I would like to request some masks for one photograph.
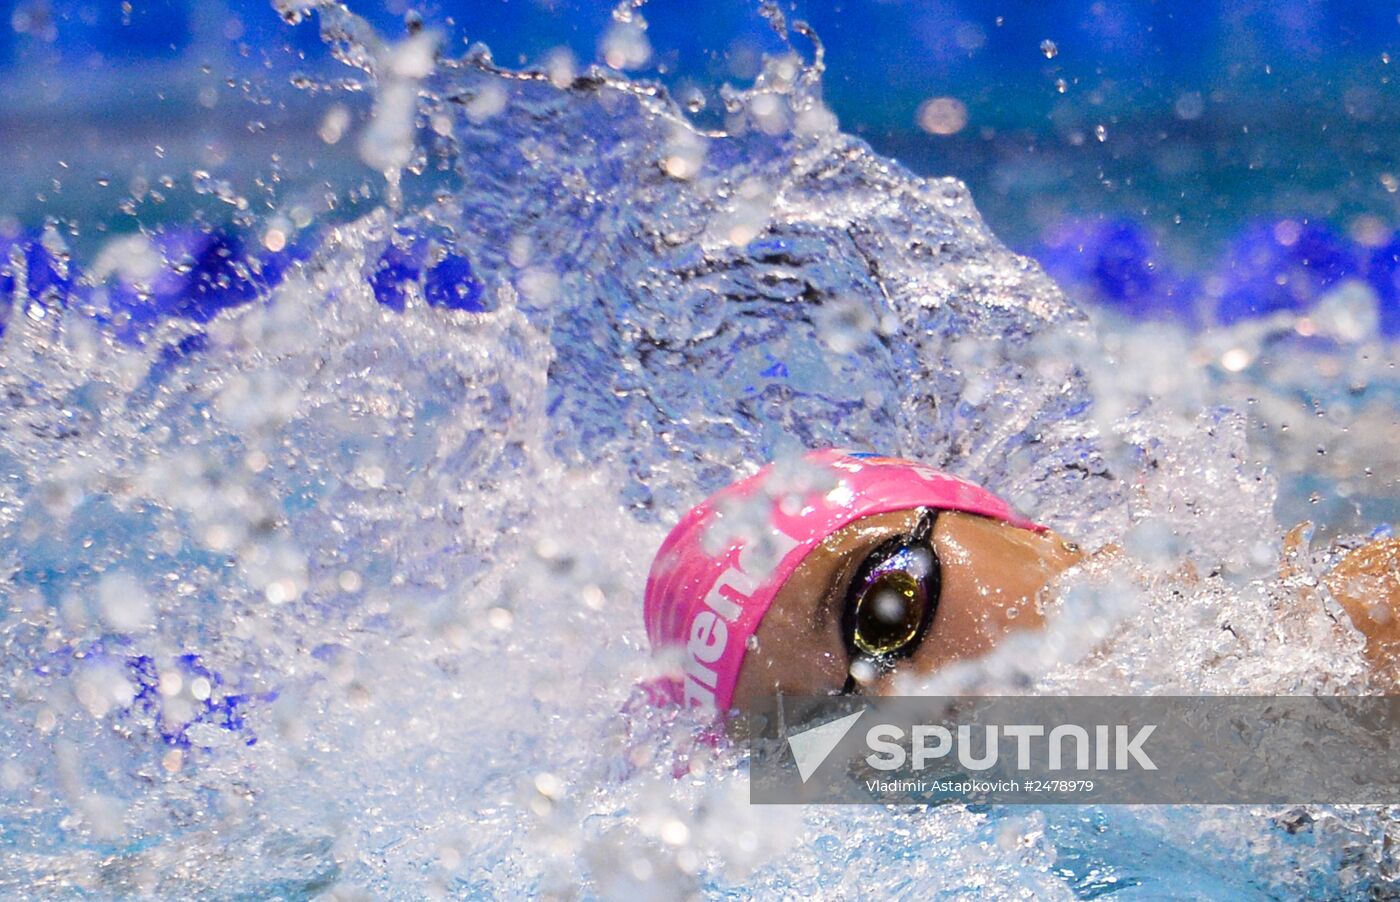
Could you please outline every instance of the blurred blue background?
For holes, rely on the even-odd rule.
[[[1307,306],[1330,287],[1353,276],[1374,285],[1388,331],[1398,332],[1395,233],[1400,167],[1395,141],[1398,10],[1390,5],[1290,0],[1172,4],[1146,1],[1012,4],[971,0],[910,3],[813,0],[778,7],[790,18],[809,21],[827,49],[825,96],[844,128],[920,173],[965,179],[994,230],[1013,247],[1033,254],[1073,290],[1133,313],[1199,323]],[[179,223],[238,224],[300,203],[323,222],[355,215],[378,201],[382,180],[357,160],[352,139],[328,144],[320,130],[331,105],[344,104],[354,123],[368,109],[368,96],[306,87],[320,79],[359,77],[330,58],[313,20],[289,25],[271,4],[148,0],[7,0],[0,10],[0,234],[57,222],[80,255],[112,234]],[[482,0],[474,3],[351,3],[387,37],[402,36],[414,15],[447,35],[449,53],[483,41],[505,66],[538,63],[563,46],[582,64],[596,61],[613,5],[549,0]],[[653,55],[634,75],[659,79],[683,97],[698,90],[712,116],[721,83],[747,84],[778,41],[753,2],[655,0],[644,7]]]

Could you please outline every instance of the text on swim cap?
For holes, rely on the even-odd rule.
[[[717,708],[715,696],[717,677],[714,665],[723,660],[729,648],[730,626],[736,623],[751,603],[754,594],[760,587],[761,562],[754,560],[758,550],[754,544],[746,544],[740,550],[734,563],[723,571],[705,598],[703,607],[693,617],[689,627],[684,662],[686,703],[710,710]],[[771,532],[773,561],[781,562],[800,542],[779,530]]]

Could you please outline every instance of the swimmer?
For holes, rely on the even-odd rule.
[[[719,712],[744,711],[757,699],[775,695],[888,694],[901,673],[929,674],[952,663],[984,655],[1011,631],[1043,627],[1048,589],[1059,575],[1090,557],[1073,542],[1026,518],[988,491],[913,461],[830,450],[809,452],[803,460],[831,473],[830,484],[773,502],[763,490],[772,466],[721,490],[688,513],[666,537],[652,565],[645,593],[645,623],[654,651],[677,663],[678,673],[660,682],[660,694],[669,700]],[[1394,668],[1400,655],[1400,539],[1374,541],[1349,553],[1325,578],[1328,587],[1366,638],[1366,655],[1373,669]],[[1296,529],[1284,545],[1295,549],[1302,540]]]

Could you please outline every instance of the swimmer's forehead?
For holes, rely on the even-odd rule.
[[[911,531],[917,523],[920,515],[919,508],[868,515],[855,520],[828,536],[814,548],[809,557],[843,557],[867,544],[876,544],[892,535]]]

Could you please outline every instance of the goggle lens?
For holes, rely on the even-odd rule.
[[[856,648],[865,655],[880,657],[895,653],[916,639],[925,620],[928,603],[927,591],[923,581],[906,569],[889,569],[873,574],[856,603],[853,638]]]
[[[844,627],[848,647],[853,656],[888,663],[891,659],[912,653],[932,620],[941,591],[941,569],[931,541],[937,511],[924,510],[910,535],[889,540],[868,556],[849,588]]]

